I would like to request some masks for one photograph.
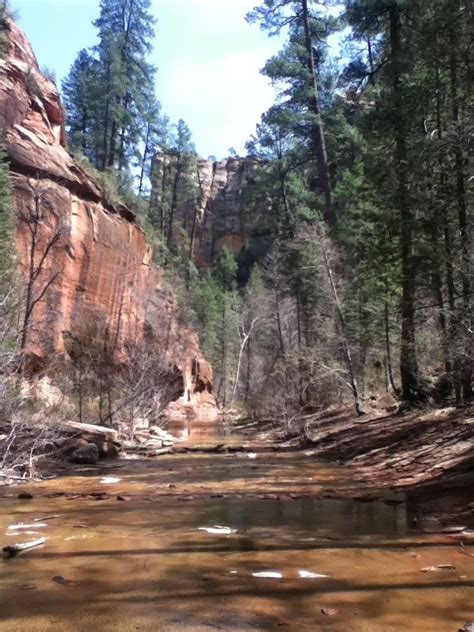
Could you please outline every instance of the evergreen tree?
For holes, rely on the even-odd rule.
[[[0,0],[0,59],[5,58],[8,52],[9,44],[8,26],[9,10],[9,3],[5,0]]]
[[[101,0],[100,16],[94,23],[99,32],[99,43],[96,50],[101,67],[104,90],[103,97],[101,124],[104,133],[102,161],[102,168],[116,167],[121,171],[127,168],[135,147],[140,136],[140,125],[141,107],[149,93],[149,87],[154,78],[154,69],[146,60],[151,48],[150,42],[153,36],[153,19],[149,11],[151,0]]]
[[[67,112],[67,126],[70,133],[73,148],[86,154],[96,168],[101,170],[115,169],[125,180],[127,171],[141,154],[141,143],[147,143],[148,122],[156,101],[153,95],[153,89],[155,69],[149,63],[147,59],[150,52],[154,21],[149,11],[151,0],[101,0],[100,15],[94,24],[98,30],[99,42],[92,52],[81,51],[75,61],[69,75],[63,85],[64,96]]]
[[[262,5],[249,14],[248,18],[251,22],[259,21],[262,28],[272,34],[280,33],[285,27],[289,28],[288,43],[282,52],[267,63],[264,72],[275,82],[283,83],[285,93],[290,97],[286,105],[293,109],[299,109],[305,122],[303,126],[307,127],[307,134],[311,142],[310,149],[317,166],[317,171],[310,180],[312,190],[321,193],[324,199],[323,215],[330,226],[335,227],[336,219],[332,196],[333,194],[322,111],[319,70],[323,46],[316,45],[321,39],[325,40],[331,28],[331,20],[320,13],[310,11],[317,3],[310,0],[265,0]]]
[[[97,102],[100,97],[98,93],[99,79],[99,65],[97,61],[87,50],[83,49],[79,53],[71,68],[70,73],[63,82],[62,87],[63,95],[67,110],[66,114],[70,145],[73,151],[80,152],[94,164],[98,165],[99,142],[97,112]]]
[[[156,152],[153,157],[152,187],[149,212],[151,224],[159,231],[167,248],[176,249],[182,231],[187,231],[190,235],[190,244],[189,253],[192,249],[196,227],[197,200],[198,196],[197,167],[197,156],[190,129],[183,120],[179,120],[172,133],[167,134],[167,119],[162,128],[162,137],[155,147]],[[190,253],[189,258],[190,262],[192,258]]]

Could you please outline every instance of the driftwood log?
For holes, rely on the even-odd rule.
[[[62,421],[60,425],[61,430],[95,436],[115,442],[118,442],[118,434],[116,430],[109,428],[92,424],[83,423],[72,421]]]
[[[96,445],[101,455],[107,457],[113,457],[117,455],[121,448],[117,431],[113,429],[98,425],[71,421],[64,421],[59,424],[60,430],[64,433],[68,433],[72,435],[71,442],[67,442],[63,445],[67,450],[71,451],[83,445],[77,444],[76,439],[82,440],[85,443],[92,443]]]
[[[42,545],[46,543],[47,539],[43,537],[37,540],[24,543],[19,543],[3,547],[3,550],[5,557],[11,558],[25,551]]]

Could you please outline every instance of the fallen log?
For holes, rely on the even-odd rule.
[[[51,516],[37,518],[33,520],[34,523],[41,522],[46,522],[61,517],[61,514],[58,514],[54,515],[49,515]]]
[[[47,539],[43,537],[37,540],[24,543],[18,543],[10,545],[3,547],[4,556],[8,558],[14,557],[20,553],[25,551],[42,545],[46,543]]]
[[[118,442],[118,434],[116,430],[109,428],[92,424],[70,421],[64,421],[59,424],[60,428],[66,431],[86,434],[89,435],[96,435],[110,440],[114,442]]]

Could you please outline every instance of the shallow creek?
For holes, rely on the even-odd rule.
[[[211,454],[166,455],[154,461],[117,462],[100,472],[83,470],[52,480],[4,490],[0,493],[0,532],[2,545],[47,537],[46,544],[0,563],[0,630],[39,632],[43,630],[79,631],[146,630],[160,631],[265,630],[397,631],[454,632],[474,616],[474,547],[463,549],[446,535],[424,535],[411,528],[404,499],[392,498],[362,502],[348,498],[357,485],[344,470],[319,463],[301,453]],[[33,500],[18,500],[19,490],[33,493]],[[10,528],[20,523],[34,525],[25,529]]]

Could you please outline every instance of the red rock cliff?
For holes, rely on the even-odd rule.
[[[146,341],[168,364],[171,370],[177,370],[182,374],[183,391],[181,399],[171,405],[172,414],[209,420],[217,414],[212,390],[212,371],[201,354],[197,335],[179,324],[179,312],[175,297],[165,286],[162,272],[153,265],[151,249],[131,210],[123,205],[111,202],[100,187],[68,152],[64,123],[64,113],[56,85],[43,76],[27,38],[15,24],[10,23],[10,49],[8,60],[0,60],[0,131],[11,165],[15,209],[18,215],[17,243],[26,280],[33,244],[35,238],[35,269],[41,268],[33,289],[37,303],[32,316],[27,345],[28,357],[38,366],[45,366],[50,358],[64,353],[67,337],[81,331],[105,332],[114,339],[119,352],[132,343]]]

